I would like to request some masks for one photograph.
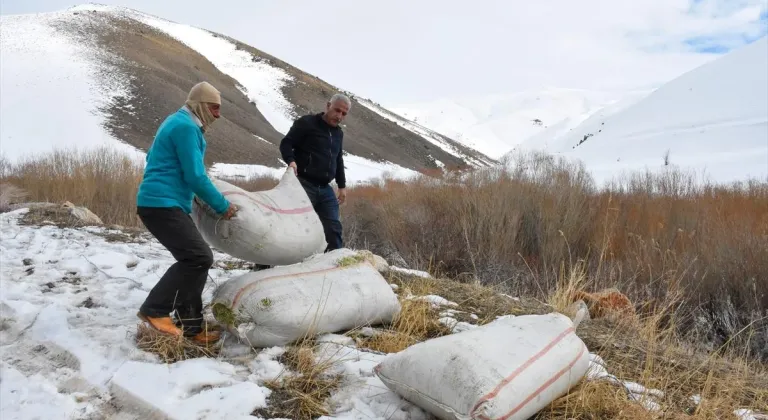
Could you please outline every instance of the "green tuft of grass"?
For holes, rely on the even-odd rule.
[[[218,302],[212,305],[211,310],[214,317],[217,321],[225,325],[237,327],[240,323],[238,318],[234,311],[222,303]]]
[[[340,267],[347,267],[355,265],[366,261],[366,256],[361,254],[356,254],[358,255],[344,257],[338,260],[337,265]]]

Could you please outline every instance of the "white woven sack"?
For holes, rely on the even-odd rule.
[[[230,330],[245,342],[256,348],[279,346],[319,334],[339,332],[367,326],[391,322],[400,310],[400,304],[390,285],[373,265],[371,253],[359,253],[346,249],[341,249],[313,256],[301,263],[248,273],[224,282],[214,292],[212,307],[214,315],[219,321],[229,325]]]
[[[199,231],[209,245],[236,258],[264,265],[284,265],[297,263],[314,254],[323,252],[327,246],[322,225],[305,191],[290,167],[284,174],[276,187],[267,191],[250,192],[221,180],[211,179],[214,184],[228,200],[239,208],[237,214],[229,220],[222,219],[206,204],[196,199],[193,204],[192,217]]]
[[[375,367],[374,371],[387,387],[419,407],[441,419],[525,420],[529,418],[567,392],[584,377],[589,366],[589,354],[584,343],[576,336],[571,319],[561,314],[553,313],[545,315],[529,315],[500,319],[481,327],[419,343],[388,357]]]

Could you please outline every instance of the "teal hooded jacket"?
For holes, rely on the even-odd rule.
[[[167,117],[158,129],[152,144],[147,152],[144,176],[138,190],[137,203],[138,207],[180,207],[187,215],[191,213],[192,201],[195,195],[205,202],[219,214],[226,212],[230,203],[218,190],[207,176],[203,160],[207,146],[202,130],[195,117],[186,106]]]

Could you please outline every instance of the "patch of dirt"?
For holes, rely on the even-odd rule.
[[[89,309],[103,307],[103,306],[93,301],[92,297],[87,297],[87,298],[77,306],[82,307]]]
[[[463,317],[462,321],[480,325],[486,324],[503,315],[545,314],[554,311],[551,307],[536,300],[525,298],[515,298],[506,296],[494,288],[471,283],[463,283],[442,279],[418,277],[396,272],[389,272],[388,277],[389,282],[398,285],[396,293],[401,296],[410,294],[422,296],[434,294],[458,304],[458,308],[451,308],[467,313],[455,315]],[[475,314],[479,319],[471,319],[471,314]]]
[[[275,418],[284,418],[284,413],[289,413],[294,409],[293,405],[294,395],[286,389],[278,388],[272,390],[272,391],[268,398],[266,407],[256,409],[250,415],[266,419]]]
[[[100,236],[110,243],[140,243],[148,240],[149,233],[145,230],[136,228],[131,228],[121,227],[120,230],[111,230],[100,232],[93,232],[96,236]]]

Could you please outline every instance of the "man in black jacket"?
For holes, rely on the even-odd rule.
[[[297,119],[281,142],[280,149],[283,159],[294,171],[308,195],[311,202],[323,225],[327,244],[327,251],[343,248],[342,226],[339,220],[339,204],[343,204],[346,198],[346,180],[342,154],[343,132],[339,125],[347,115],[351,106],[351,100],[343,94],[336,94],[327,102],[325,112],[303,116]],[[338,187],[338,196],[334,192],[330,182],[335,179]]]

